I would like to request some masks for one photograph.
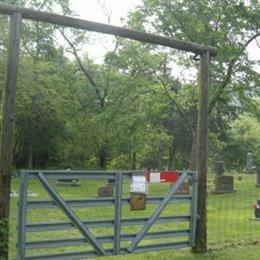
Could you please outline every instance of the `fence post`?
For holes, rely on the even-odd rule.
[[[192,197],[190,211],[190,217],[191,215],[190,224],[190,246],[193,248],[195,245],[196,223],[197,225],[197,199],[198,193],[197,195],[198,185],[198,178],[196,173],[193,173],[192,176],[190,176],[192,183]]]
[[[20,189],[19,196],[18,213],[18,217],[17,238],[17,259],[20,260],[24,260],[25,258],[26,249],[25,245],[26,239],[26,213],[27,211],[26,206],[27,200],[28,180],[28,173],[24,171],[20,171]]]
[[[207,184],[207,150],[208,128],[208,98],[209,76],[209,52],[207,51],[200,55],[200,64],[199,87],[198,115],[197,142],[196,163],[199,183],[198,184],[198,209],[199,219],[197,222],[195,246],[193,249],[194,252],[199,253],[205,253],[207,249],[207,236],[206,223],[207,219],[206,210]]]
[[[9,43],[8,50],[8,61],[6,77],[6,82],[4,98],[3,111],[2,127],[1,140],[2,141],[1,148],[1,159],[0,166],[1,164],[0,179],[0,235],[1,239],[0,248],[0,259],[8,259],[8,244],[10,200],[11,173],[13,152],[14,134],[15,105],[17,77],[19,54],[22,22],[22,17],[20,13],[13,13],[11,16],[10,21]]]
[[[115,203],[115,215],[114,220],[115,218],[114,227],[114,254],[116,255],[120,254],[121,240],[121,219],[122,201],[122,188],[123,178],[122,173],[117,173],[116,176],[116,184]]]

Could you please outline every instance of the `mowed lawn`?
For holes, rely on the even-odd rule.
[[[255,187],[255,175],[243,174],[233,174],[235,187],[236,192],[218,195],[210,194],[214,188],[213,175],[209,175],[208,182],[208,243],[210,250],[206,255],[200,256],[196,256],[190,253],[190,249],[169,250],[156,252],[142,253],[112,257],[108,258],[113,259],[180,259],[260,259],[260,249],[259,245],[260,237],[260,221],[255,221],[249,220],[254,214],[252,206],[260,195],[260,188]],[[56,187],[65,199],[90,198],[97,197],[98,187],[106,185],[106,181],[95,181],[91,180],[82,182],[80,187]],[[30,209],[27,215],[28,223],[68,221],[67,217],[57,208],[52,209]],[[113,219],[114,215],[113,207],[108,207],[96,208],[93,207],[89,208],[73,208],[80,218],[86,220]],[[81,236],[78,231],[72,229],[70,230],[49,232],[32,232],[27,234],[28,241],[70,238],[80,238]],[[11,222],[10,259],[16,258],[16,245],[17,205],[17,197],[13,196],[11,204]],[[78,247],[48,248],[27,251],[29,256],[51,253],[49,254],[76,251],[84,251],[92,248],[85,246],[76,246]],[[50,199],[43,187],[35,180],[31,180],[29,186],[29,200],[33,200]],[[149,217],[156,207],[156,205],[147,205],[146,211],[130,211],[129,206],[123,206],[122,214],[122,218]],[[174,215],[189,214],[189,208],[187,204],[180,203],[167,206],[162,215],[167,216]],[[159,224],[152,227],[151,232],[181,229],[188,229],[188,222],[179,222],[175,223]],[[169,191],[169,184],[149,184],[149,195],[153,196],[164,195]],[[111,227],[106,228],[90,229],[95,236],[108,235],[112,235],[113,231]],[[139,232],[140,226],[129,226],[121,228],[123,234]],[[19,178],[13,178],[12,185],[12,191],[19,192]],[[130,183],[125,180],[123,191],[124,197],[128,197],[129,193]],[[170,242],[188,240],[184,237],[169,239],[162,239],[161,242]],[[141,243],[142,245],[152,244],[159,241],[149,240]],[[130,242],[122,242],[122,246],[127,246]],[[104,248],[111,248],[111,244],[105,245]]]

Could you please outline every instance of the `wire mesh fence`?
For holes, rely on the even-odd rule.
[[[237,244],[244,244],[253,243],[260,240],[260,219],[255,219],[255,211],[254,206],[257,202],[258,198],[260,198],[260,187],[256,187],[256,174],[224,174],[233,177],[234,187],[233,192],[221,193],[217,194],[215,191],[216,187],[215,178],[214,174],[210,174],[208,180],[208,198],[207,202],[208,218],[208,247],[210,248],[227,246]]]

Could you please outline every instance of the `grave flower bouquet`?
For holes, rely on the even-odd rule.
[[[260,199],[258,199],[256,204],[253,205],[253,207],[255,210],[255,218],[260,218]]]

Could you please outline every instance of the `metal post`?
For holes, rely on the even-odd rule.
[[[121,219],[122,201],[122,190],[123,178],[122,173],[117,173],[116,176],[116,184],[115,203],[115,211],[114,234],[114,254],[116,255],[120,254],[120,250],[121,244],[120,246],[121,238]]]
[[[195,173],[193,173],[192,177],[191,175],[192,181],[192,196],[190,212],[191,217],[190,222],[190,239],[189,237],[190,242],[190,246],[193,247],[195,246],[195,237],[196,231],[197,213],[197,197],[198,181],[197,174]]]
[[[25,244],[26,240],[26,218],[27,206],[26,208],[27,200],[28,180],[28,172],[22,171],[20,173],[20,189],[19,196],[18,213],[18,217],[17,238],[17,259],[20,260],[25,260],[26,250]]]

